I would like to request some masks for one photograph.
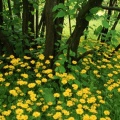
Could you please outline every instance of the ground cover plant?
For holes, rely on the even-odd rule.
[[[66,58],[66,54],[61,54],[58,58],[55,63],[56,67],[55,68],[55,74],[52,69],[47,69],[50,63],[50,59],[53,59],[53,56],[49,56],[48,60],[44,61],[44,56],[42,52],[34,53],[34,49],[30,48],[31,54],[33,54],[34,58],[27,56],[23,56],[23,58],[18,58],[13,55],[7,56],[5,54],[1,56],[0,65],[0,91],[1,89],[0,96],[0,119],[3,120],[11,120],[9,119],[16,120],[49,120],[47,119],[54,120],[118,120],[120,111],[120,102],[119,98],[120,90],[120,81],[119,77],[120,67],[119,62],[120,64],[120,51],[116,52],[111,58],[107,53],[103,52],[104,53],[97,52],[95,56],[89,54],[78,63],[74,59],[70,65],[69,63],[70,72],[66,73],[62,64],[65,58]],[[113,49],[110,47],[108,47],[109,51]],[[98,49],[99,45],[94,48]],[[39,50],[41,46],[38,46]]]
[[[120,36],[119,32],[120,24],[120,0],[98,0],[96,3],[96,0],[18,0],[0,0],[0,120],[120,120],[120,67],[120,44],[119,40]]]

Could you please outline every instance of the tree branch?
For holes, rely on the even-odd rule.
[[[115,10],[120,12],[120,7],[115,7],[109,6],[111,7],[105,6],[99,6],[102,8],[108,10]]]

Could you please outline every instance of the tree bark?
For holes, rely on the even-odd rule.
[[[10,0],[8,0],[8,4],[9,12],[11,23],[12,23],[13,19],[12,13]],[[14,30],[14,26],[15,25],[11,24],[11,28],[13,32]]]
[[[2,49],[4,46],[6,49],[7,54],[14,54],[13,48],[9,42],[7,38],[2,32],[0,29],[0,43],[2,43],[2,48],[0,48],[0,50],[1,54],[5,54],[1,52],[3,52]]]
[[[103,0],[95,1],[97,0],[89,0],[85,5],[84,4],[80,10],[79,9],[78,15],[76,19],[76,24],[75,28],[73,32],[69,38],[67,42],[68,46],[69,46],[68,49],[68,53],[67,55],[69,59],[69,53],[71,49],[73,52],[75,52],[77,58],[77,50],[79,45],[80,37],[82,36],[85,29],[86,28],[87,28],[89,22],[86,20],[86,14],[90,12],[89,11],[90,9],[98,6],[101,5],[101,4]]]
[[[45,19],[46,31],[46,35],[45,48],[44,55],[45,53],[45,58],[48,59],[49,59],[50,54],[51,55],[54,56],[58,53],[57,52],[56,50],[57,46],[55,46],[55,43],[59,40],[61,40],[61,35],[57,33],[62,33],[63,28],[59,26],[59,24],[63,24],[63,22],[64,18],[57,18],[54,22],[53,19],[54,19],[52,10],[54,6],[60,3],[64,3],[64,0],[46,0],[45,9]]]
[[[3,2],[4,1],[0,0],[0,27],[3,23],[3,14],[2,16],[3,8]]]

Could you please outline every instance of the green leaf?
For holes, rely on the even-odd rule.
[[[116,47],[119,43],[117,39],[115,38],[114,37],[111,41],[112,45],[114,45]]]
[[[91,14],[87,14],[86,16],[86,20],[89,21],[93,18],[93,15]]]
[[[46,103],[50,102],[55,103],[55,99],[53,95],[53,88],[43,88],[43,96],[45,100]]]
[[[64,6],[65,5],[61,3],[55,6],[54,7],[52,10],[52,12],[54,12],[59,9],[64,9],[65,11],[66,7]]]
[[[109,28],[109,22],[105,20],[104,21],[103,19],[102,24],[105,28]]]
[[[59,71],[63,73],[66,72],[65,68],[62,66],[60,66],[59,69]]]
[[[60,10],[57,14],[55,18],[55,19],[58,18],[64,17],[66,14],[66,12],[62,10]]]
[[[94,33],[95,35],[99,35],[100,34],[102,30],[102,26],[101,25],[96,29],[95,29]]]
[[[99,7],[95,7],[93,8],[89,11],[93,14],[95,14],[100,10],[102,9]]]
[[[80,81],[76,80],[73,81],[76,83],[80,88],[81,86],[81,85]]]

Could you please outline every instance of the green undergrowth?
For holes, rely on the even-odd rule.
[[[120,118],[119,114],[120,114],[120,69],[120,51],[118,51],[113,55],[110,54],[113,49],[105,44],[104,45],[104,52],[100,52],[100,46],[95,45],[96,52],[93,54],[89,54],[82,59],[78,62],[74,60],[68,64],[69,72],[66,72],[64,65],[65,60],[66,62],[66,50],[61,54],[55,62],[55,69],[49,69],[50,62],[53,58],[53,56],[49,56],[49,60],[44,61],[44,55],[40,51],[36,53],[34,49],[30,47],[30,52],[33,57],[26,55],[20,58],[16,57],[13,55],[8,56],[4,55],[0,57],[0,120],[119,120]],[[37,51],[41,50],[41,46],[37,46],[38,50]],[[87,45],[86,50],[90,49]],[[79,51],[83,48],[81,47]],[[73,55],[73,53],[70,54]]]

